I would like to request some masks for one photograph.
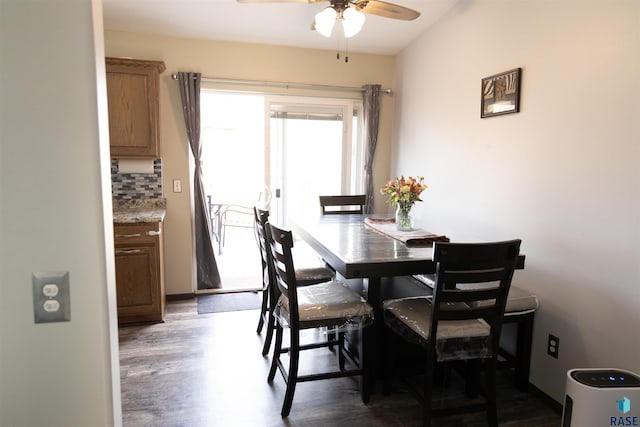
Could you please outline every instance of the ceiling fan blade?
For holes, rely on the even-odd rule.
[[[237,3],[307,3],[307,0],[236,0]]]
[[[328,0],[236,0],[236,2],[241,3],[315,3],[325,1],[330,1]]]
[[[414,20],[420,16],[420,12],[398,5],[379,0],[359,0],[354,3],[355,8],[360,11],[366,13],[394,19],[405,20]]]

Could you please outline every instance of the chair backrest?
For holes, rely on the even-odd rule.
[[[274,273],[273,276],[278,293],[284,295],[288,300],[290,320],[290,326],[293,328],[298,326],[299,320],[296,280],[292,254],[293,242],[292,232],[267,223],[267,234],[272,260],[273,269]]]
[[[366,203],[366,195],[330,195],[326,196],[319,196],[320,205],[323,215],[334,214],[362,214],[364,211],[364,206]]]
[[[267,237],[266,229],[269,217],[269,211],[254,206],[254,211],[256,230],[256,236],[261,256],[263,289],[267,289],[270,285],[273,273],[272,268],[271,255]]]
[[[435,343],[438,336],[439,321],[449,321],[482,319],[489,324],[491,335],[491,353],[496,354],[498,347],[506,301],[515,268],[521,242],[519,239],[509,241],[486,243],[453,243],[435,242],[434,247],[434,261],[436,265],[436,272],[433,299],[432,321],[430,331],[431,343]]]

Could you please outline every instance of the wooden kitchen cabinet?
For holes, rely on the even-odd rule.
[[[111,157],[118,158],[160,158],[159,125],[159,75],[166,69],[163,61],[150,61],[107,57],[106,62],[106,69]]]
[[[116,282],[118,321],[120,325],[143,322],[159,322],[164,320],[165,298],[162,234],[162,222],[152,223],[116,224],[114,230]]]

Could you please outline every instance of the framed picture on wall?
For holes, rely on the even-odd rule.
[[[482,88],[481,99],[481,118],[489,117],[519,112],[521,68],[517,68],[508,71],[483,78],[481,84]]]

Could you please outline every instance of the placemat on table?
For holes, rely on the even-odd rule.
[[[408,246],[431,246],[435,242],[449,242],[449,238],[443,235],[434,234],[422,229],[416,229],[409,231],[403,231],[397,230],[394,218],[377,218],[367,217],[364,221],[366,225],[367,225],[382,233],[402,242]]]

